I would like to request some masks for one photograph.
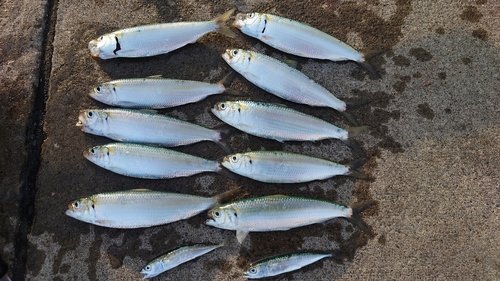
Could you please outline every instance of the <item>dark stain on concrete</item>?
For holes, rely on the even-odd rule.
[[[393,86],[393,88],[396,92],[401,93],[406,89],[407,83],[409,83],[411,81],[411,77],[409,76],[402,76],[401,78],[400,76],[400,81],[396,82]]]
[[[487,3],[487,0],[476,0],[476,4],[479,5],[483,5]]]
[[[445,108],[445,110],[444,110],[446,114],[451,114],[451,109],[449,108]]]
[[[409,54],[412,56],[416,59],[422,62],[428,61],[432,59],[432,55],[429,52],[422,48],[411,48]]]
[[[438,73],[438,75],[439,79],[444,80],[448,77],[447,76],[446,72],[442,72]]]
[[[472,35],[472,36],[482,40],[485,41],[488,39],[488,32],[482,28],[477,28],[479,29],[473,30]]]
[[[394,56],[392,59],[395,65],[400,66],[402,66],[407,67],[411,65],[411,63],[409,59],[401,55],[397,55],[399,56]]]
[[[439,27],[434,31],[438,34],[443,35],[445,34],[445,31],[443,27]]]
[[[473,6],[467,6],[463,11],[460,16],[461,19],[464,20],[475,23],[480,21],[479,20],[484,16],[478,11],[477,7]]]
[[[422,76],[423,75],[419,72],[417,72],[413,74],[412,77],[415,78],[421,78]]]
[[[379,244],[384,245],[385,247],[386,243],[386,238],[385,234],[383,234],[379,236],[378,240]]]
[[[467,65],[471,63],[471,59],[466,57],[464,58],[462,58],[462,60],[463,64]]]
[[[426,102],[422,104],[419,104],[417,108],[417,113],[423,117],[427,119],[431,120],[434,118],[435,114],[434,112]]]

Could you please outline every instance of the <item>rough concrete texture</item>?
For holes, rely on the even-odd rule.
[[[298,251],[330,252],[338,248],[344,252],[342,261],[327,259],[298,271],[284,275],[283,280],[500,280],[499,212],[500,204],[499,174],[500,162],[499,104],[500,74],[498,1],[412,1],[408,0],[348,1],[239,1],[132,1],[118,4],[106,1],[57,1],[51,18],[55,25],[48,97],[43,129],[46,136],[37,180],[36,215],[30,232],[26,280],[140,280],[139,272],[146,262],[169,250],[185,244],[227,242],[227,246],[158,276],[153,280],[244,280],[242,272],[249,262],[273,255]],[[82,157],[82,151],[94,145],[108,143],[108,139],[84,134],[75,126],[80,109],[106,107],[86,96],[95,84],[113,79],[161,75],[165,77],[216,82],[231,70],[219,56],[224,50],[232,47],[253,49],[278,58],[297,59],[299,69],[341,98],[371,101],[367,105],[351,111],[359,122],[371,126],[369,132],[356,138],[363,147],[369,160],[360,170],[375,179],[371,182],[339,177],[324,181],[292,185],[264,184],[249,180],[233,181],[220,175],[204,174],[187,178],[164,180],[140,180],[117,175],[93,165]],[[204,226],[205,213],[184,221],[147,229],[125,230],[101,228],[78,221],[64,215],[67,203],[73,199],[103,192],[142,188],[210,196],[242,186],[240,198],[276,194],[294,195],[324,199],[348,204],[374,199],[379,203],[363,215],[375,234],[372,238],[341,219],[282,232],[251,233],[240,247],[233,232]],[[282,15],[314,26],[374,56],[370,60],[383,76],[378,80],[353,62],[336,63],[299,58],[279,52],[254,39],[241,35],[235,39],[216,34],[207,35],[197,42],[165,55],[150,58],[102,60],[92,59],[86,47],[89,41],[107,32],[131,26],[161,22],[209,20],[233,7],[240,12],[258,11]],[[24,98],[33,92],[37,56],[42,48],[36,38],[40,28],[41,12],[26,24],[26,38],[9,35],[18,45],[15,57],[4,42],[0,43],[2,88],[19,90],[2,97],[4,112],[13,112],[2,119],[3,136],[24,138],[29,100]],[[266,149],[293,151],[345,163],[361,157],[339,141],[327,140],[314,143],[280,143],[251,136],[234,130],[228,142],[237,151]],[[249,94],[248,99],[278,102],[344,127],[351,126],[341,115],[330,109],[308,107],[283,101],[257,88],[238,76],[231,86]],[[24,145],[5,138],[6,151],[17,154],[3,157],[2,174],[2,194],[19,197],[19,171],[26,158]],[[236,97],[214,96],[200,102],[160,111],[169,115],[210,127],[223,125],[209,110],[217,102]],[[5,255],[12,257],[12,233],[3,229],[13,229],[16,220],[13,201],[2,196],[2,244]],[[221,159],[225,154],[215,144],[206,142],[177,149],[211,159]],[[24,101],[19,108],[9,109],[13,98]],[[0,4],[4,10],[19,10],[8,2]],[[12,24],[16,19],[2,19],[2,25]]]
[[[0,1],[0,31],[0,84],[0,147],[0,255],[10,266],[9,276],[13,274],[12,268],[19,256],[16,257],[16,241],[23,238],[18,237],[18,226],[20,222],[20,208],[27,214],[33,214],[33,206],[26,201],[21,200],[22,197],[26,198],[34,194],[27,194],[26,189],[28,176],[27,171],[34,161],[28,161],[28,150],[36,146],[35,134],[33,130],[29,132],[28,127],[32,125],[33,105],[39,82],[39,68],[42,51],[43,29],[43,20],[46,3],[42,1],[8,1]]]

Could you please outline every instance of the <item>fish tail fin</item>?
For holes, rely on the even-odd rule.
[[[236,72],[234,71],[232,71],[229,73],[221,79],[218,83],[218,84],[222,84],[225,87],[229,87],[234,79]]]
[[[363,149],[361,147],[354,139],[349,138],[345,140],[342,140],[344,143],[350,147],[355,151],[359,153],[364,153]]]
[[[219,168],[214,172],[217,172],[219,174],[229,178],[236,182],[240,179],[238,175],[234,173],[223,167],[219,164]]]
[[[234,13],[235,9],[234,8],[230,10],[219,16],[213,20],[217,25],[217,29],[216,31],[229,37],[234,38],[236,37],[236,35],[229,27],[225,25],[225,21]]]
[[[351,100],[346,100],[344,101],[346,104],[346,110],[349,110],[354,109],[367,104],[371,102],[367,100],[355,100],[357,101]]]
[[[232,154],[233,152],[232,148],[229,145],[225,139],[227,139],[232,129],[229,127],[225,127],[227,128],[224,128],[216,130],[218,133],[218,138],[213,141],[222,148],[224,152],[228,154]]]
[[[371,236],[373,236],[373,232],[371,231],[369,226],[363,221],[360,215],[363,211],[367,209],[376,204],[376,203],[373,199],[369,201],[354,203],[354,204],[350,206],[352,213],[351,217],[347,218],[351,223],[355,225],[361,230]]]
[[[355,170],[362,166],[367,160],[366,158],[362,158],[353,161],[350,163],[346,165],[348,169],[348,173],[346,175],[354,177],[360,179],[366,180],[370,180],[370,177],[360,172],[356,171]]]
[[[343,116],[350,122],[355,126],[359,126],[359,124],[352,114],[349,113],[345,111],[340,111],[341,115]]]
[[[369,128],[368,126],[359,126],[357,127],[352,127],[348,129],[347,128],[349,138],[357,136],[366,132]]]
[[[219,194],[213,197],[217,202],[217,204],[219,204],[230,201],[234,195],[241,191],[241,187],[237,187],[239,188],[232,189]]]
[[[380,79],[381,77],[377,70],[365,59],[362,61],[357,62],[365,69],[371,73],[375,76]]]
[[[335,249],[337,250],[333,250],[330,254],[330,257],[339,262],[342,262],[343,261],[342,257],[344,254],[345,253],[341,250],[339,249]]]

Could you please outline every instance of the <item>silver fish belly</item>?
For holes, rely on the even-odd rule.
[[[141,271],[144,279],[149,278],[156,276],[181,264],[194,259],[198,257],[208,253],[218,248],[223,246],[223,244],[216,245],[200,244],[194,245],[181,247],[157,258],[148,263]]]
[[[95,146],[83,152],[84,157],[95,164],[103,168],[119,174],[131,177],[150,179],[161,179],[190,176],[196,174],[204,172],[219,172],[220,167],[217,161],[210,160],[195,156],[163,148],[127,143],[113,143],[101,146]]]
[[[238,49],[228,49],[222,56],[225,61],[237,72],[254,84],[270,93],[287,100],[297,103],[321,107],[329,107],[341,112],[346,111],[347,107],[346,103],[337,98],[329,91],[296,69],[289,66],[278,60],[257,52]]]
[[[351,171],[349,166],[339,164],[326,160],[305,155],[281,151],[252,151],[254,152],[238,153],[226,156],[221,164],[231,171],[235,173],[258,181],[270,183],[296,183],[307,182],[315,180],[322,180],[330,178],[337,175],[348,175]]]
[[[226,145],[222,142],[220,132],[181,120],[160,114],[151,113],[138,110],[116,109],[91,109],[80,111],[79,120],[77,124],[81,129],[84,132],[107,137],[117,141],[147,144],[157,144],[168,147],[186,145],[202,141],[212,141],[223,147]]]
[[[213,114],[226,123],[240,130],[253,135],[265,138],[276,140],[280,142],[287,141],[315,141],[325,139],[334,138],[346,141],[348,138],[348,131],[344,130],[318,118],[303,113],[284,106],[277,105],[270,103],[247,101],[226,101],[217,103],[212,110]]]
[[[222,83],[215,84],[196,81],[168,79],[162,78],[133,78],[131,79],[124,79],[107,82],[95,87],[89,92],[89,96],[96,100],[109,105],[130,108],[136,108],[159,109],[173,107],[199,101],[211,95],[223,93],[226,89]]]
[[[133,27],[120,30],[109,33],[89,42],[88,47],[92,56],[107,59],[121,57],[146,57],[164,54],[182,47],[188,44],[196,42],[202,36],[210,32],[219,31],[231,37],[232,33],[228,28],[223,26],[223,22],[234,12],[234,9],[211,21],[191,22],[183,22],[156,24]]]
[[[279,275],[280,274],[297,270],[303,267],[316,262],[324,258],[331,257],[332,254],[301,253],[300,253],[292,254],[282,255],[266,259],[256,263],[252,263],[250,267],[244,272],[244,277],[253,279],[262,278]]]
[[[89,197],[77,199],[72,201],[68,204],[67,215],[81,221],[105,227],[116,228],[139,228],[165,224],[189,218],[216,205],[218,201],[217,197],[204,197],[186,194],[163,192],[144,189],[130,190],[97,194]]]

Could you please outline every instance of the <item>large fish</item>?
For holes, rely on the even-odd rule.
[[[173,222],[189,218],[215,206],[222,200],[234,193],[235,189],[212,197],[205,197],[193,195],[176,193],[156,191],[145,189],[135,189],[131,190],[96,194],[89,197],[80,198],[72,201],[68,204],[68,208],[65,213],[69,216],[78,220],[100,226],[112,228],[138,228],[149,227]]]
[[[146,57],[164,54],[182,47],[188,44],[196,42],[199,38],[208,33],[216,31],[231,37],[235,36],[233,32],[223,24],[235,10],[233,9],[211,21],[191,22],[181,22],[157,24],[147,25],[128,28],[116,31],[103,35],[96,39],[89,42],[88,47],[92,56],[107,59],[119,57]]]
[[[285,106],[269,103],[249,101],[226,101],[217,103],[212,109],[212,113],[226,123],[240,130],[253,135],[264,138],[273,139],[280,142],[289,141],[314,141],[333,138],[341,140],[359,152],[363,151],[356,142],[350,138],[365,131],[368,127],[354,127],[347,130],[342,129],[316,117],[294,110]]]
[[[339,175],[351,176],[367,180],[367,176],[353,170],[363,164],[364,159],[356,160],[350,164],[344,165],[318,158],[305,155],[282,151],[253,151],[251,152],[231,154],[223,158],[222,166],[235,173],[258,181],[269,183],[299,183],[327,179]]]
[[[331,202],[309,198],[295,197],[280,195],[269,196],[245,199],[225,204],[211,209],[208,213],[210,218],[206,220],[205,224],[223,229],[232,230],[236,230],[237,239],[241,244],[249,232],[285,231],[289,229],[322,222],[339,217],[347,219],[364,231],[370,233],[368,227],[360,218],[359,213],[374,204],[374,201],[360,204],[350,207]]]
[[[116,109],[89,109],[80,111],[79,120],[76,125],[84,132],[107,137],[117,141],[147,144],[157,144],[168,147],[172,147],[191,144],[202,141],[213,141],[230,154],[231,149],[222,139],[223,131],[210,129],[185,121],[163,115],[140,110]]]
[[[259,13],[240,13],[236,15],[236,19],[233,25],[245,34],[258,39],[267,44],[281,51],[303,57],[336,61],[341,61],[350,60],[358,63],[377,77],[381,77],[376,69],[366,61],[364,55],[345,43],[328,34],[306,24],[293,20],[275,15]]]
[[[239,96],[240,92],[227,88],[235,74],[231,73],[215,84],[196,81],[169,79],[158,77],[140,78],[136,78],[115,80],[101,84],[95,87],[89,92],[89,96],[98,101],[113,106],[132,108],[161,109],[192,103],[202,100],[211,95],[226,93]]]
[[[208,253],[220,247],[224,246],[224,244],[215,245],[203,244],[196,244],[194,245],[181,247],[157,258],[148,263],[141,271],[144,279],[151,278],[156,276],[181,264],[194,259],[198,257]]]
[[[294,102],[319,107],[329,107],[338,111],[351,121],[355,126],[359,125],[353,117],[346,112],[349,104],[339,99],[326,89],[296,69],[287,65],[283,62],[263,54],[253,51],[238,49],[229,49],[221,55],[225,61],[236,71],[252,83],[266,91],[279,97]]]
[[[324,258],[332,257],[332,254],[325,254],[309,253],[299,253],[283,255],[273,257],[254,263],[243,273],[246,278],[254,279],[263,278],[267,277],[274,276],[299,269],[303,267],[316,262]]]
[[[150,179],[162,179],[180,177],[185,177],[204,172],[211,172],[224,173],[218,162],[164,148],[126,143],[112,143],[105,145],[93,147],[83,152],[84,157],[95,164],[103,168],[122,175],[139,178]]]

